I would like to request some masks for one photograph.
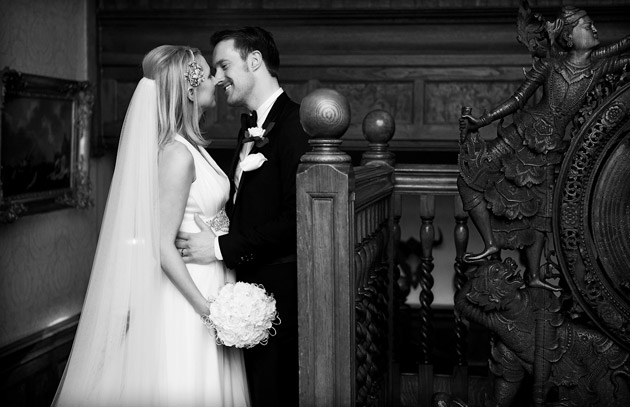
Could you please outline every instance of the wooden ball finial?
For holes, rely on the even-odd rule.
[[[305,131],[313,138],[319,139],[332,138],[340,138],[348,128],[350,123],[350,106],[346,98],[338,92],[331,89],[322,88],[314,91],[309,94],[302,100],[300,110],[300,121]]]
[[[395,122],[393,117],[389,112],[382,110],[373,110],[366,115],[363,121],[362,128],[364,136],[368,141],[370,143],[389,143],[395,132]]]

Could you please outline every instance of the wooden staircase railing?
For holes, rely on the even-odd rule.
[[[430,406],[433,393],[435,387],[433,381],[434,376],[432,352],[434,348],[432,307],[434,279],[432,275],[434,267],[433,249],[435,234],[435,197],[441,195],[453,196],[454,202],[454,214],[455,221],[454,238],[456,253],[454,261],[455,277],[454,285],[456,290],[464,283],[464,264],[462,260],[468,243],[469,233],[467,222],[468,216],[464,210],[456,185],[458,170],[457,165],[419,165],[397,164],[395,168],[395,203],[394,218],[398,224],[402,211],[401,203],[403,195],[414,195],[419,197],[420,211],[420,265],[417,274],[420,290],[419,297],[420,331],[420,357],[417,374],[418,406]],[[467,336],[467,327],[455,312],[455,329],[456,341],[454,351],[457,355],[451,383],[451,393],[464,401],[468,400],[468,376],[466,352]]]
[[[360,166],[353,167],[349,156],[340,149],[341,137],[349,125],[349,107],[344,97],[333,91],[321,89],[307,96],[302,102],[301,117],[304,128],[311,136],[312,151],[304,155],[297,175],[300,368],[300,406],[397,406],[401,404],[401,378],[398,360],[406,355],[396,355],[397,310],[404,301],[399,288],[398,255],[396,248],[400,239],[401,200],[404,194],[420,196],[420,217],[421,263],[418,271],[420,286],[420,330],[421,358],[417,374],[417,405],[429,407],[434,389],[432,357],[433,345],[432,319],[433,255],[435,195],[452,195],[455,199],[456,285],[463,277],[462,257],[468,240],[467,214],[463,211],[456,186],[457,166],[395,165],[395,156],[388,149],[388,142],[394,134],[395,126],[393,119],[386,111],[375,111],[368,114],[363,123],[363,131],[370,148],[363,154]],[[451,391],[465,400],[468,393],[466,358],[466,327],[456,316],[457,359]]]

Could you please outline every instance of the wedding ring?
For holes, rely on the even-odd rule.
[[[180,250],[181,257],[184,257],[184,249],[183,248],[181,249]]]

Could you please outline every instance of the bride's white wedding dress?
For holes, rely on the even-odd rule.
[[[153,80],[142,78],[138,85],[129,106],[121,134],[115,168],[105,210],[89,284],[71,353],[52,405],[56,407],[238,407],[248,406],[248,392],[243,361],[240,350],[216,345],[214,333],[208,331],[197,314],[164,273],[160,265],[160,232],[157,134],[158,130],[156,85]],[[175,139],[186,146],[194,158],[196,176],[191,186],[181,230],[191,232],[200,231],[193,219],[193,213],[200,213],[210,219],[218,215],[229,196],[229,180],[205,150],[199,151],[179,135]],[[189,272],[202,293],[207,296],[214,294],[227,282],[234,281],[234,276],[220,261],[207,265],[187,265]]]
[[[168,376],[162,394],[169,400],[165,405],[180,406],[230,406],[239,407],[248,405],[248,396],[243,359],[239,349],[216,345],[215,338],[202,323],[199,316],[174,285],[167,281],[164,287],[164,316],[166,360],[165,370]],[[226,230],[217,234],[227,233],[227,217],[223,209],[229,195],[230,184],[226,175],[205,150],[199,150],[179,135],[174,139],[185,145],[193,156],[195,167],[195,179],[191,187],[180,231],[196,233],[200,231],[194,220],[194,214],[200,214],[207,219],[215,218],[224,225]],[[227,282],[235,282],[234,272],[225,268],[223,261],[216,261],[208,265],[187,264],[191,277],[204,296],[216,296],[220,288]]]

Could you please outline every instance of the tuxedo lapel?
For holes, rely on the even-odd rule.
[[[233,199],[236,192],[236,186],[234,180],[236,169],[239,162],[239,157],[242,146],[242,141],[244,137],[244,130],[242,127],[239,131],[237,139],[237,143],[232,159],[229,169],[228,177],[230,182],[230,192],[228,201],[226,207],[227,213],[230,218],[233,210]]]
[[[242,141],[244,137],[244,130],[241,128],[238,133],[237,142],[230,166],[230,171],[228,175],[232,182],[235,174],[236,166],[238,165],[239,157],[242,146]]]
[[[287,102],[290,100],[286,94],[286,92],[284,92],[279,95],[266,118],[261,128],[267,129],[270,125],[270,123],[274,123],[277,121]],[[274,132],[273,127],[264,137],[270,138]],[[254,146],[250,152],[250,154],[260,151],[258,147]]]
[[[262,127],[266,129],[270,122],[275,122],[277,118],[284,108],[289,99],[285,91],[279,95],[271,109],[265,120]]]

